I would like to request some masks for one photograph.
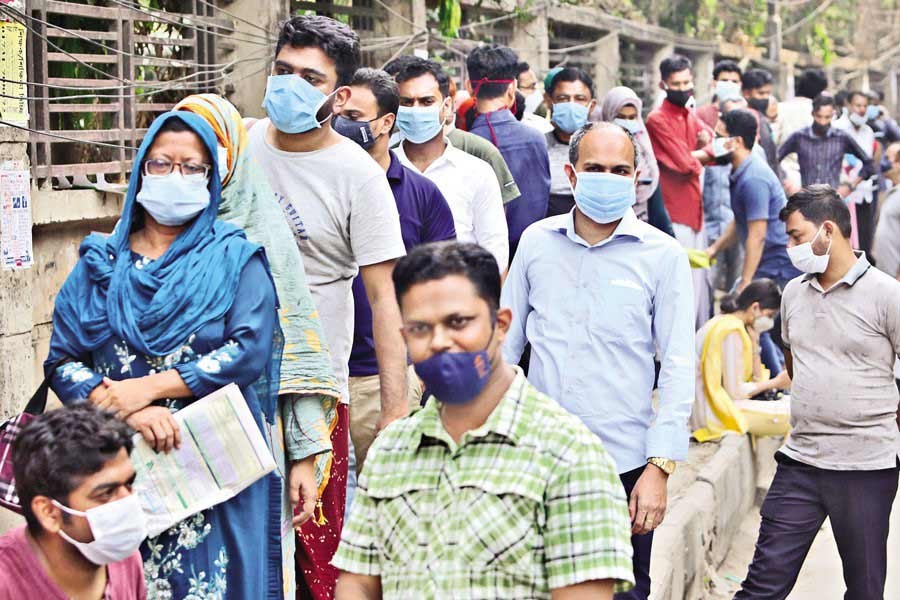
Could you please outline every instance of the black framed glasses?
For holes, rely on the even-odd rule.
[[[144,175],[164,176],[172,173],[177,165],[182,176],[186,176],[197,177],[201,176],[205,178],[208,176],[211,166],[201,163],[182,163],[174,162],[163,159],[151,159],[144,162],[143,169]]]

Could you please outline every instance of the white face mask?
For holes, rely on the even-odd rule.
[[[146,519],[139,499],[136,494],[131,494],[124,498],[106,503],[83,512],[71,509],[54,500],[53,504],[68,514],[86,518],[90,527],[94,540],[86,543],[75,540],[60,530],[59,534],[63,539],[77,548],[86,559],[97,565],[106,565],[124,560],[136,552],[147,535]]]
[[[179,226],[183,225],[204,211],[210,202],[210,192],[208,188],[208,178],[201,176],[183,176],[176,169],[166,175],[144,175],[136,199],[144,208],[159,224],[167,226]]]
[[[533,114],[536,110],[543,100],[543,93],[537,89],[527,96],[525,100],[525,114]]]
[[[787,248],[788,255],[793,265],[799,270],[808,274],[817,274],[822,273],[827,269],[833,240],[829,244],[828,248],[824,255],[816,255],[812,248],[812,243],[816,241],[823,230],[824,223],[819,229],[816,235],[811,242],[804,243],[796,246]]]
[[[769,331],[774,328],[775,323],[773,318],[768,316],[763,315],[756,318],[753,323],[753,327],[757,332],[761,333]]]

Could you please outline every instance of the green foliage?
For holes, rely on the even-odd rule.
[[[458,37],[459,28],[461,24],[462,14],[462,8],[459,0],[440,0],[438,15],[439,29],[442,35],[453,38]]]

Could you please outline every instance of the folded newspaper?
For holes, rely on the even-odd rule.
[[[149,537],[156,536],[186,518],[231,498],[276,468],[276,464],[238,386],[231,384],[174,413],[174,417],[181,429],[181,447],[168,453],[156,453],[139,434],[135,436],[135,447],[131,457],[137,476],[133,490],[139,495],[147,520]]]

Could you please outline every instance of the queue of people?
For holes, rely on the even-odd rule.
[[[153,122],[140,146],[119,222],[111,235],[91,234],[56,299],[46,379],[66,407],[35,418],[19,432],[11,454],[25,526],[0,537],[0,598],[174,599],[551,598],[648,599],[653,533],[666,519],[669,479],[691,443],[736,434],[790,436],[777,455],[778,471],[764,504],[756,554],[737,598],[786,598],[824,518],[832,518],[849,597],[874,600],[884,594],[888,521],[900,470],[900,396],[893,372],[900,348],[900,146],[883,140],[896,124],[862,92],[849,93],[847,118],[840,118],[823,74],[811,69],[798,79],[797,99],[775,102],[770,73],[724,60],[715,66],[712,103],[696,107],[693,66],[684,55],[667,56],[658,67],[662,103],[647,115],[639,95],[625,86],[602,91],[580,67],[554,68],[543,80],[507,46],[483,45],[467,55],[467,79],[458,83],[433,59],[397,56],[382,70],[362,66],[359,38],[346,23],[306,14],[281,25],[263,103],[266,119],[244,119],[227,100],[212,94],[190,96]],[[177,412],[228,384],[237,384],[279,467],[229,500],[192,515],[161,534],[148,538],[130,456],[135,432],[161,454],[183,445]]]

